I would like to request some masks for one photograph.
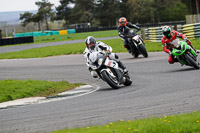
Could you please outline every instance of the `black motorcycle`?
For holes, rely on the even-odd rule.
[[[129,54],[130,52],[136,59],[141,53],[146,59],[148,56],[148,55],[147,51],[145,47],[145,42],[144,44],[143,40],[140,35],[137,34],[137,31],[131,30],[130,29],[126,36],[128,40],[129,43],[128,44],[130,48]]]

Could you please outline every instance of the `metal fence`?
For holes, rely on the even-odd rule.
[[[186,15],[186,24],[200,23],[200,15]]]

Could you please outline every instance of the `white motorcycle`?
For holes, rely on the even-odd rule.
[[[116,89],[118,89],[120,86],[122,84],[126,86],[130,86],[132,83],[132,81],[129,76],[128,73],[124,73],[122,69],[119,66],[117,62],[118,61],[112,60],[103,52],[94,52],[89,55],[89,60],[91,61],[91,65],[90,63],[89,67],[96,72],[98,77],[100,78],[113,88]]]

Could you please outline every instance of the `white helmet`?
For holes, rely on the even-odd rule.
[[[163,35],[168,38],[171,38],[171,28],[168,26],[163,26],[162,29]]]

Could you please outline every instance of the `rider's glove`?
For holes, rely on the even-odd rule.
[[[106,56],[109,56],[111,54],[110,50],[107,50],[106,52]]]
[[[189,41],[186,37],[182,39],[186,42]]]
[[[172,54],[172,52],[170,50],[169,53],[170,57]]]
[[[185,37],[183,40],[186,42],[187,42],[187,44],[191,45],[191,41]]]
[[[187,42],[187,44],[191,45],[191,41],[189,40],[185,41]]]

